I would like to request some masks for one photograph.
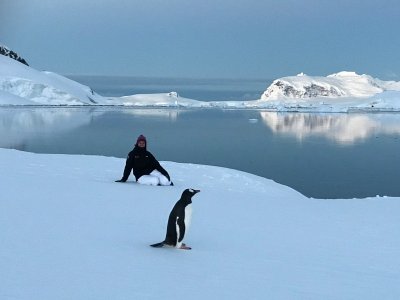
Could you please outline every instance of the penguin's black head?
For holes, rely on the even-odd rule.
[[[199,190],[197,190],[189,188],[190,189],[185,189],[182,194],[182,197],[181,198],[191,199],[193,196],[199,192],[201,191]]]

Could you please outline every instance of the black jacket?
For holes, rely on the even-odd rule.
[[[170,180],[170,177],[168,173],[160,164],[152,154],[144,148],[136,147],[129,153],[127,158],[125,167],[123,177],[121,181],[125,182],[128,178],[132,170],[137,182],[137,180],[143,175],[148,175],[154,170],[158,170],[162,174],[167,177],[168,180]]]

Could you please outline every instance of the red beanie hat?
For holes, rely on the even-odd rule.
[[[140,135],[137,139],[137,142],[136,142],[138,145],[139,141],[144,141],[146,144],[147,146],[147,141],[145,136],[144,135]]]

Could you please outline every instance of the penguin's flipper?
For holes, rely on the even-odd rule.
[[[160,242],[155,244],[150,245],[151,247],[160,248],[164,246],[164,242]]]

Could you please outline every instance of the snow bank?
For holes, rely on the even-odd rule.
[[[169,162],[162,162],[176,185],[172,187],[157,187],[141,186],[133,182],[115,183],[122,173],[125,160],[106,157],[32,154],[13,150],[0,149],[1,198],[0,203],[0,263],[0,299],[76,299],[175,299],[179,297],[194,299],[352,299],[398,299],[400,295],[399,267],[400,238],[398,234],[400,207],[400,198],[377,198],[342,200],[326,200],[308,199],[291,189],[264,178],[225,168]],[[202,190],[193,200],[194,211],[192,225],[185,240],[194,250],[154,249],[147,245],[163,240],[169,212],[183,190],[190,187]]]
[[[202,107],[202,102],[200,101],[179,97],[176,92],[168,92],[170,93],[146,94],[140,94],[113,98],[112,102],[114,106],[115,105],[134,106],[141,107],[145,106],[146,107],[150,106],[155,107]]]

